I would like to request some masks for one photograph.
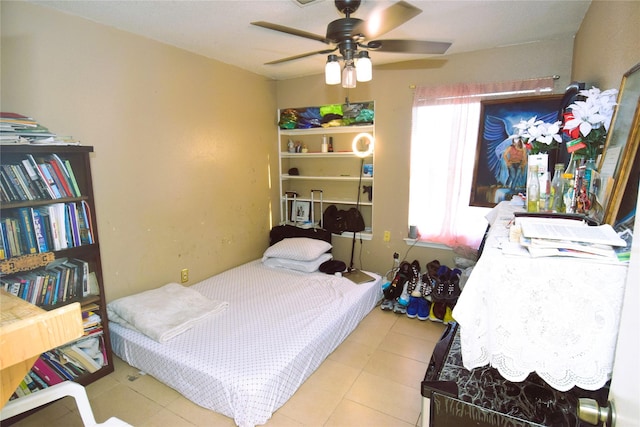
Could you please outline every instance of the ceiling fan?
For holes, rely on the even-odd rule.
[[[368,58],[367,51],[421,54],[444,54],[452,43],[445,42],[410,40],[374,40],[378,37],[392,30],[408,21],[422,12],[422,10],[404,1],[399,1],[380,12],[366,21],[351,16],[360,6],[362,0],[335,0],[335,6],[345,17],[330,22],[327,28],[325,37],[297,29],[262,21],[251,22],[252,25],[318,41],[327,44],[331,48],[296,55],[266,63],[267,65],[276,64],[299,59],[318,54],[330,54],[339,49],[341,55],[346,64],[355,59],[358,53],[358,49],[362,49],[358,56]],[[332,54],[328,61],[337,60]]]

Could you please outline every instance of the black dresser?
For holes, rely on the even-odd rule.
[[[576,387],[566,392],[561,392],[549,386],[535,374],[530,374],[525,381],[517,383],[504,379],[497,370],[488,366],[467,370],[462,362],[458,324],[451,323],[436,346],[430,361],[421,389],[423,399],[422,426],[439,427],[522,427],[538,426],[561,427],[587,427],[591,426],[577,419],[576,410],[579,398],[593,398],[601,405],[607,405],[608,385],[596,391],[584,390]]]

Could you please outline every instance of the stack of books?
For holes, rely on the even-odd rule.
[[[0,112],[0,145],[31,144],[60,145],[79,145],[79,142],[72,137],[66,136],[60,136],[49,131],[49,129],[42,125],[32,118],[21,114],[9,112]]]
[[[31,394],[67,380],[75,380],[83,376],[97,371],[105,365],[104,345],[103,336],[101,335],[79,340],[70,345],[51,350],[44,353],[37,359],[31,370],[25,377],[10,398],[11,400]]]
[[[516,217],[515,226],[520,228],[520,244],[527,249],[531,257],[547,257],[564,256],[590,259],[615,263],[620,262],[617,249],[627,247],[627,242],[619,236],[609,224],[590,226],[583,221],[568,219],[529,217]]]

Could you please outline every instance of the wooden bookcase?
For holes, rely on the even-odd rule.
[[[90,158],[93,146],[67,146],[5,145],[0,147],[1,154],[3,197],[0,206],[0,220],[5,226],[3,230],[3,253],[0,262],[0,280],[4,289],[46,311],[50,311],[79,302],[82,312],[91,309],[101,319],[97,328],[85,329],[85,335],[75,342],[80,343],[89,336],[97,338],[104,361],[102,367],[79,371],[73,381],[86,385],[114,371],[111,345],[109,335],[96,215],[91,173]],[[72,170],[80,194],[56,198],[45,196],[45,187],[38,190],[34,187],[45,183],[33,181],[30,190],[31,196],[24,200],[5,194],[10,192],[7,181],[7,165],[20,165],[30,154],[37,163],[43,162],[55,155]],[[15,256],[8,245],[6,223],[11,218],[18,218],[21,212],[45,211],[54,204],[64,204],[67,214],[66,225],[71,231],[66,248],[54,248],[50,231],[46,251],[36,243],[35,251],[30,246],[24,230],[19,231],[23,236],[14,234],[12,238],[21,238],[23,243],[23,253]],[[55,286],[64,283],[53,275],[47,276],[47,267],[62,262],[65,258],[76,263],[77,268],[67,266],[57,269],[64,273],[68,268],[67,293],[60,290],[56,293]],[[38,234],[46,238],[48,226]],[[24,287],[35,286],[32,292],[24,291]],[[73,232],[75,225],[79,226],[74,239]],[[43,283],[38,281],[42,276],[48,277]],[[78,216],[73,221],[74,206]],[[24,167],[27,180],[29,173],[28,168]],[[22,292],[18,286],[19,282],[24,284]],[[30,231],[36,235],[36,228]]]

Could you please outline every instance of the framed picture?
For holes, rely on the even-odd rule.
[[[539,120],[552,123],[558,120],[558,115],[563,95],[540,95],[536,96],[481,101],[480,121],[470,198],[470,206],[492,207],[504,200],[511,200],[512,196],[526,190],[527,150],[523,144],[508,138],[514,133],[514,126],[522,120],[528,120],[535,116]],[[521,159],[520,162],[510,162],[509,167],[505,158]]]
[[[635,208],[637,196],[638,175],[637,154],[640,143],[640,62],[623,75],[618,97],[616,110],[614,114],[598,169],[602,179],[603,186],[607,191],[603,201],[603,219],[597,216],[595,220],[614,225],[621,215],[626,215]]]
[[[300,201],[294,200],[296,201],[292,201],[291,218],[291,222],[310,222],[310,213],[311,203],[308,201]]]

